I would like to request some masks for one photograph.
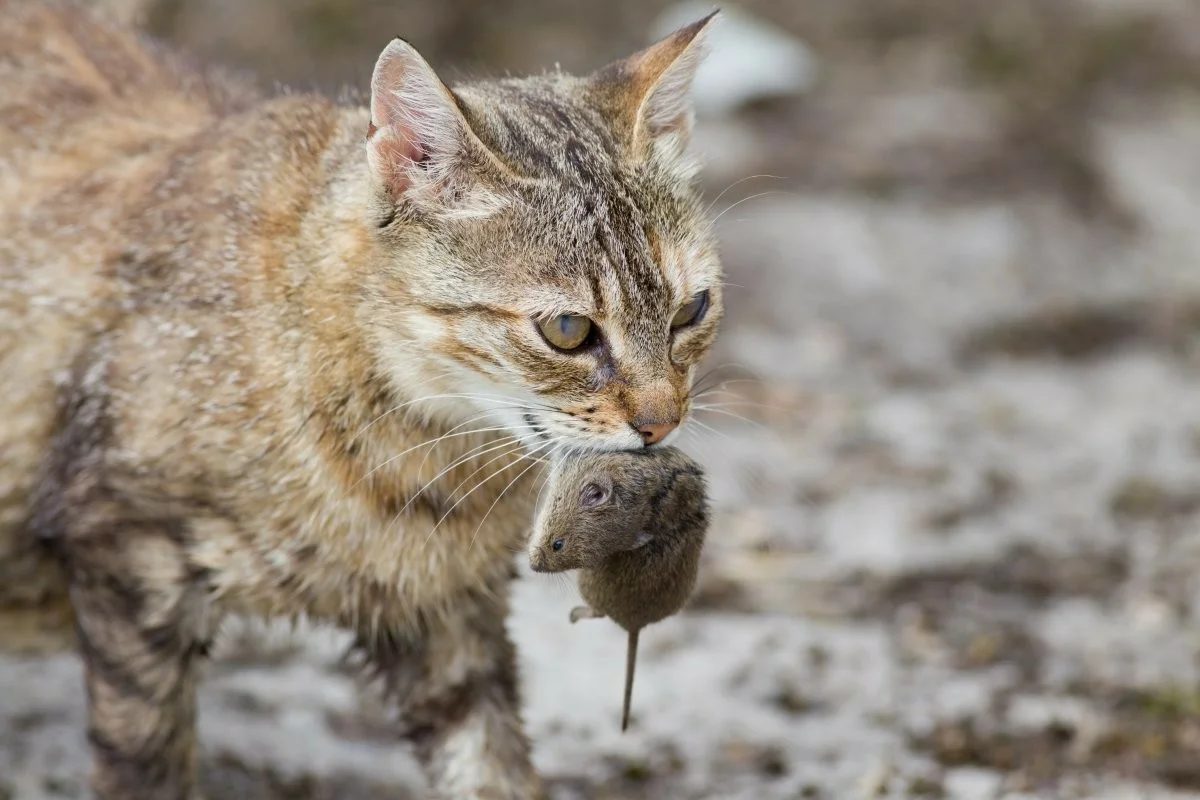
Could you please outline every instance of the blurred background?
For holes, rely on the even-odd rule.
[[[1193,0],[740,0],[714,34],[714,57],[695,87],[702,112],[696,135],[730,280],[727,323],[708,384],[722,382],[684,444],[709,467],[717,513],[695,602],[683,615],[644,631],[631,732],[618,734],[624,635],[612,625],[568,625],[571,585],[526,574],[516,588],[513,632],[522,650],[528,726],[557,800],[601,798],[1179,798],[1200,796],[1200,6]],[[653,0],[111,0],[152,32],[201,56],[298,88],[365,87],[377,53],[395,33],[413,42],[448,80],[554,68],[583,72],[628,53],[708,9]],[[293,637],[254,627],[231,635],[202,695],[209,798],[371,800],[419,797],[421,778],[370,700],[337,665],[338,639],[322,633]],[[1,662],[0,735],[0,799],[81,797],[86,767],[77,661]]]

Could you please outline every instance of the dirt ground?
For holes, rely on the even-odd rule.
[[[1200,288],[1200,7],[1184,0],[763,0],[743,4],[804,39],[819,58],[820,83],[800,100],[756,104],[731,118],[701,120],[698,133],[730,278],[728,324],[712,365],[727,385],[684,442],[709,468],[718,513],[693,607],[644,633],[631,731],[618,733],[623,634],[608,624],[570,626],[571,585],[528,573],[517,583],[512,628],[521,650],[529,729],[556,799],[1079,798],[1123,800],[1200,796]],[[387,35],[404,33],[451,75],[593,66],[642,44],[660,2],[333,0],[157,0],[146,24],[196,51],[298,86],[362,83]],[[209,798],[380,800],[421,796],[420,775],[339,662],[339,637],[323,630],[293,635],[249,624],[229,631],[203,693],[202,721]],[[79,663],[66,657],[48,661],[0,660],[0,799],[82,798],[86,770]]]

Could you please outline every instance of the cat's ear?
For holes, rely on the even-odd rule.
[[[642,148],[669,137],[671,143],[680,148],[685,145],[690,134],[694,117],[691,95],[693,81],[707,51],[706,33],[719,12],[714,11],[705,17],[674,32],[642,51],[602,69],[593,76],[593,85],[623,119],[633,148]]]
[[[489,153],[473,132],[452,92],[438,77],[432,68],[410,44],[398,38],[390,43],[377,60],[371,80],[370,121],[366,142],[369,166],[377,182],[396,199],[417,187],[450,190],[464,181],[469,164],[478,165]]]

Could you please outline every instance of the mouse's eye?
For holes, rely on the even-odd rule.
[[[553,541],[551,546],[554,552],[560,551],[564,545],[564,540],[560,538]]]
[[[609,498],[610,493],[607,487],[601,485],[596,483],[589,483],[582,488],[580,502],[583,507],[593,507],[601,505],[606,502]]]

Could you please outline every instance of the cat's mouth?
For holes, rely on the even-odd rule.
[[[642,443],[632,435],[624,438],[616,436],[606,437],[581,429],[578,424],[556,424],[555,420],[546,418],[531,409],[521,409],[521,415],[523,430],[520,436],[539,450],[552,446],[553,451],[571,451],[575,452],[632,450],[641,449]]]

